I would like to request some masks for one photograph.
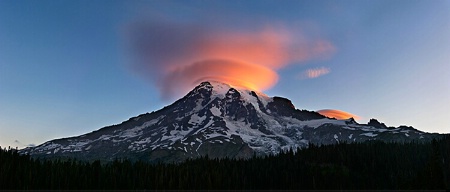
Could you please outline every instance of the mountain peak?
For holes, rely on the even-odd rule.
[[[210,80],[212,81],[205,81],[200,83],[193,91],[196,92],[203,92],[199,90],[205,90],[211,94],[211,99],[218,98],[222,99],[233,94],[239,97],[243,101],[251,103],[254,107],[259,108],[258,101],[265,106],[269,103],[273,101],[273,98],[268,96],[264,93],[237,86],[230,85],[219,81]]]
[[[38,146],[21,150],[21,153],[29,154],[38,157],[73,157],[83,160],[92,160],[97,159],[110,161],[116,158],[127,158],[137,160],[172,162],[176,162],[207,155],[212,158],[243,158],[250,157],[254,154],[261,155],[275,154],[285,150],[306,147],[311,143],[318,144],[327,144],[343,142],[361,142],[371,140],[400,141],[421,140],[425,141],[435,137],[435,135],[423,133],[410,127],[401,127],[394,129],[381,129],[376,127],[384,125],[373,119],[368,125],[359,124],[352,119],[344,120],[330,119],[316,112],[296,109],[289,99],[280,97],[269,97],[259,92],[245,88],[237,87],[218,81],[205,81],[198,85],[184,97],[158,111],[137,116],[119,124],[102,128],[96,131],[75,137],[52,140]]]
[[[249,92],[254,92],[258,95],[262,95],[266,97],[268,97],[268,96],[261,92],[247,88],[248,87],[237,86],[219,81],[215,80],[210,80],[208,81],[204,81],[199,84],[199,87],[212,87],[215,92],[221,94],[225,94],[228,90],[232,88],[240,91],[241,93],[242,91]]]
[[[368,125],[371,126],[378,128],[387,128],[387,126],[383,123],[379,122],[377,119],[373,119],[373,118],[369,120]]]

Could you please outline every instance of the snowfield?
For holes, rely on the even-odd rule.
[[[301,120],[292,115],[288,116],[280,115],[275,111],[268,108],[270,104],[278,110],[284,110],[283,105],[275,103],[274,99],[262,93],[237,88],[218,82],[203,83],[188,94],[185,98],[181,99],[172,105],[153,113],[132,118],[128,121],[116,126],[112,126],[93,132],[76,137],[55,140],[46,142],[38,146],[24,149],[21,153],[49,155],[71,153],[105,153],[105,145],[114,154],[160,150],[166,150],[179,151],[183,153],[199,155],[202,148],[212,144],[216,145],[235,144],[239,142],[235,138],[240,138],[250,149],[259,154],[275,154],[285,150],[306,147],[311,143],[320,144],[373,140],[383,140],[379,136],[388,134],[392,137],[404,139],[422,139],[427,138],[427,134],[422,132],[408,129],[393,128],[391,129],[375,127],[364,124],[358,124],[353,119],[339,120],[321,117],[308,120]],[[233,100],[231,95],[240,94],[238,100]]]

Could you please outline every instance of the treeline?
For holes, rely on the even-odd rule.
[[[16,150],[0,149],[0,189],[257,189],[385,189],[450,189],[450,137],[446,135],[444,139],[427,143],[394,143],[372,142],[328,145],[324,146],[311,145],[305,149],[300,149],[296,152],[288,151],[274,156],[260,157],[254,157],[246,160],[218,159],[209,159],[205,157],[176,164],[152,164],[144,162],[131,162],[127,160],[118,160],[102,165],[100,161],[84,162],[73,160],[38,160],[26,155],[19,155]]]

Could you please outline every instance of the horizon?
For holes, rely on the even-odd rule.
[[[150,1],[84,1],[64,2],[26,0],[20,2],[0,0],[0,146],[18,148],[40,144],[53,139],[82,135],[145,113],[161,109],[183,96],[203,79],[218,80],[257,90],[271,97],[278,96],[290,99],[296,108],[312,111],[339,110],[358,117],[357,122],[364,124],[373,118],[390,126],[411,126],[421,131],[433,133],[450,133],[450,120],[447,116],[450,103],[450,22],[449,1],[358,1],[343,1],[339,3],[332,1],[291,1],[284,3],[273,1]]]

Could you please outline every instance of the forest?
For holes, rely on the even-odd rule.
[[[280,189],[278,190],[309,189],[337,190],[341,189],[352,190],[360,189],[373,190],[444,189],[450,190],[450,136],[446,135],[443,139],[435,140],[425,143],[414,142],[408,143],[386,143],[378,141],[359,143],[342,143],[331,145],[311,145],[307,148],[285,151],[279,154],[261,157],[257,156],[247,159],[211,159],[207,157],[188,160],[182,163],[174,164],[159,163],[155,164],[139,161],[133,162],[125,159],[104,163],[99,161],[85,162],[73,159],[55,160],[36,159],[26,155],[21,155],[14,149],[0,149],[0,189],[26,190],[31,189],[132,189],[197,190],[221,189],[230,190],[238,189],[259,190]]]

